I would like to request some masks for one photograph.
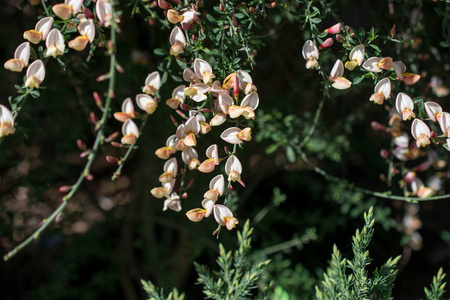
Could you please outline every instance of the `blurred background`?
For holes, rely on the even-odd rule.
[[[448,271],[450,256],[450,200],[430,201],[414,205],[396,200],[377,198],[351,189],[341,181],[328,180],[315,172],[289,149],[289,145],[302,139],[310,128],[323,91],[321,80],[315,71],[306,69],[300,50],[311,34],[283,11],[283,6],[296,7],[294,1],[280,1],[277,8],[267,10],[267,18],[260,18],[261,27],[255,33],[265,45],[254,53],[255,65],[251,75],[260,95],[260,104],[253,126],[253,138],[239,154],[244,170],[242,176],[246,189],[235,184],[236,216],[240,221],[238,231],[248,218],[254,228],[252,243],[255,257],[272,259],[258,286],[282,287],[294,299],[313,299],[315,285],[320,283],[335,243],[345,256],[352,256],[351,235],[364,224],[362,214],[373,205],[376,221],[375,234],[369,249],[373,260],[369,270],[382,265],[388,258],[403,254],[393,294],[395,299],[419,299],[440,267]],[[162,211],[163,200],[152,197],[150,190],[157,186],[164,162],[153,154],[175,130],[169,115],[174,112],[164,103],[178,83],[169,79],[160,92],[162,99],[156,112],[151,116],[138,143],[139,149],[133,152],[118,181],[110,181],[116,166],[106,163],[105,155],[120,156],[125,151],[105,144],[93,166],[94,180],[85,183],[68,205],[61,219],[33,243],[8,262],[0,261],[0,299],[82,299],[145,299],[139,279],[149,280],[168,291],[175,287],[186,293],[188,299],[203,299],[193,264],[193,260],[215,269],[219,242],[233,250],[237,245],[236,231],[222,231],[219,239],[211,235],[218,225],[210,218],[200,223],[190,222],[185,215],[188,210],[198,207],[209,182],[210,175],[191,172],[187,179],[195,179],[181,212]],[[16,133],[2,141],[0,153],[0,245],[2,256],[30,235],[59,204],[63,196],[58,190],[60,186],[73,184],[85,164],[76,143],[79,138],[90,146],[94,140],[93,126],[89,119],[90,111],[100,115],[92,96],[93,92],[103,93],[107,86],[94,80],[107,71],[108,59],[100,49],[86,62],[88,50],[80,53],[71,51],[62,58],[69,66],[64,73],[55,62],[49,63],[40,99],[28,99],[17,120]],[[387,132],[374,130],[371,125],[372,120],[388,126],[390,104],[379,106],[368,101],[374,87],[369,78],[348,91],[333,90],[326,101],[314,135],[304,149],[311,162],[333,175],[365,189],[402,195],[401,175],[394,174],[391,187],[386,180],[389,167],[379,150],[391,148],[391,137]],[[423,77],[406,91],[429,101],[436,101],[447,111],[450,107],[445,88],[449,81],[448,20],[441,14],[449,10],[449,3],[427,1],[358,1],[340,0],[334,2],[340,21],[356,29],[377,27],[380,35],[388,36],[395,24],[396,35],[414,40],[414,45],[377,41],[384,55],[404,62],[409,69]],[[118,59],[126,73],[118,75],[113,111],[120,111],[122,100],[140,93],[145,79],[165,58],[154,54],[154,48],[168,49],[168,29],[149,25],[145,13],[130,15],[132,5],[124,5],[118,44]],[[38,1],[7,0],[0,3],[0,56],[5,61],[12,57],[15,49],[22,41],[23,32],[33,27],[42,11]],[[430,168],[418,174],[424,181],[433,174],[439,173],[442,185],[437,194],[449,193],[447,154],[442,147],[432,146],[440,159],[439,169]],[[23,73],[13,73],[0,68],[0,103],[7,104],[9,96],[16,96],[15,84],[21,84]],[[330,70],[341,48],[336,41],[327,54]],[[111,118],[106,133],[120,131],[121,123]],[[437,93],[431,84],[433,75],[440,79],[443,92]],[[209,138],[199,139],[199,147],[205,148],[215,140],[211,133]],[[323,30],[337,22],[330,17],[317,26]],[[410,165],[416,166],[428,159],[422,152]],[[395,94],[405,88],[395,82]]]

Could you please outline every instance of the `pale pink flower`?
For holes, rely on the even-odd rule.
[[[46,39],[46,49],[47,47],[46,55],[49,56],[56,58],[56,56],[60,56],[64,54],[65,47],[65,43],[64,38],[62,34],[58,29],[54,28],[49,33]]]
[[[435,193],[436,192],[432,189],[428,187],[426,187],[421,179],[416,177],[411,183],[411,189],[413,193],[414,194],[415,194],[420,198],[426,198],[434,195]]]
[[[365,69],[371,72],[378,73],[382,71],[382,69],[388,70],[392,68],[393,67],[393,63],[392,58],[388,57],[381,59],[377,57],[372,57],[370,58],[364,62],[363,67]]]
[[[214,202],[217,201],[218,197],[223,195],[225,187],[225,183],[224,176],[222,174],[215,176],[210,182],[209,186],[209,190],[204,194],[204,198],[214,201]]]
[[[45,77],[46,72],[45,71],[45,67],[42,61],[41,60],[37,60],[30,64],[30,65],[27,70],[26,75],[25,87],[35,88],[39,88],[41,84]]]
[[[175,157],[172,158],[166,161],[163,168],[164,172],[163,174],[159,176],[159,181],[163,183],[165,182],[169,182],[174,178],[175,178],[177,174],[178,166],[177,161]]]
[[[174,28],[171,33],[169,39],[171,45],[170,52],[171,55],[178,56],[179,54],[184,52],[184,49],[186,45],[186,39],[184,34],[182,31],[179,27],[174,27]]]
[[[238,221],[233,215],[230,209],[227,207],[223,205],[214,205],[214,215],[216,222],[222,226],[226,226],[227,230],[231,230],[239,223]]]
[[[412,135],[416,141],[417,147],[424,147],[430,144],[431,143],[430,139],[431,133],[429,128],[423,121],[418,119],[414,119],[414,120],[411,127],[411,131]]]
[[[126,98],[122,104],[122,110],[123,111],[114,113],[114,117],[119,121],[121,122],[125,122],[127,119],[131,119],[135,117],[135,112],[133,103],[131,99],[132,98]]]
[[[332,83],[332,87],[333,87],[337,89],[342,90],[350,88],[350,87],[352,83],[347,79],[343,77],[342,76],[344,71],[344,67],[342,62],[339,58],[335,63],[330,74],[329,79]]]
[[[179,195],[176,193],[171,193],[169,197],[164,201],[163,211],[165,211],[168,209],[170,209],[177,212],[181,211],[181,209],[182,209]]]
[[[242,167],[242,166],[239,160],[235,155],[231,155],[227,160],[225,167],[226,174],[228,175],[228,181],[232,181],[234,182],[238,181],[241,185],[245,186],[241,179]]]
[[[319,66],[318,60],[319,56],[319,51],[316,45],[311,40],[307,40],[309,41],[306,41],[302,49],[302,53],[303,57],[306,61],[306,68],[308,69],[315,68]]]
[[[201,128],[200,125],[199,121],[195,117],[191,117],[186,121],[183,132],[184,138],[184,144],[187,146],[196,146],[196,135],[199,134]]]
[[[353,48],[350,53],[348,62],[346,62],[345,67],[351,71],[352,70],[357,66],[361,66],[364,60],[365,50],[364,44],[360,44]]]
[[[112,7],[111,3],[107,0],[97,0],[95,10],[96,10],[96,14],[100,24],[102,24],[106,27],[108,27],[111,25],[112,13]],[[117,24],[120,20],[116,14],[114,16],[114,20]]]
[[[79,27],[78,25],[78,30],[80,34],[81,35],[77,37],[69,42],[68,45],[71,48],[77,51],[82,51],[86,48],[87,42],[92,43],[95,37],[95,25],[93,20],[91,18],[80,23]]]
[[[145,85],[143,88],[143,92],[147,94],[154,95],[159,89],[161,85],[161,78],[158,72],[156,71],[148,75],[145,81]]]
[[[403,121],[408,120],[412,118],[415,118],[415,113],[413,112],[414,106],[414,104],[411,98],[406,94],[401,92],[397,95],[396,100],[396,108],[399,114],[402,115]]]
[[[249,141],[251,138],[251,129],[252,128],[248,127],[242,130],[236,127],[232,127],[227,129],[219,136],[224,140],[232,144],[239,144],[244,141]]]
[[[430,101],[428,101],[424,103],[424,105],[425,109],[430,119],[434,122],[438,121],[439,123],[441,113],[443,112],[442,108],[438,103]]]
[[[208,159],[201,163],[201,164],[198,168],[199,171],[205,173],[209,173],[213,171],[216,165],[220,164],[220,159],[218,153],[218,148],[216,144],[212,144],[214,145],[209,146],[206,151],[206,155]]]
[[[194,147],[187,146],[184,150],[183,150],[181,155],[182,157],[183,162],[188,166],[189,170],[192,170],[196,168],[200,163],[198,159],[198,155],[197,152]]]
[[[403,81],[406,85],[410,85],[414,84],[420,79],[420,75],[412,73],[406,73],[406,67],[401,61],[397,61],[393,63],[394,70],[396,74],[399,81]]]
[[[207,84],[203,83],[195,83],[185,89],[184,93],[196,102],[201,102],[207,99],[207,97],[206,93],[207,93],[211,90],[211,86]]]
[[[173,179],[169,182],[162,183],[162,187],[157,187],[152,189],[151,192],[151,193],[154,197],[159,198],[159,199],[164,197],[169,198],[171,194],[175,184],[176,180],[174,179]]]
[[[0,138],[6,136],[15,132],[14,127],[15,122],[10,110],[6,107],[5,106],[0,104]]]
[[[247,95],[252,92],[257,91],[257,89],[255,85],[253,85],[252,77],[245,71],[241,70],[236,71],[236,75],[239,81],[239,87],[243,92],[244,90],[244,94]]]
[[[9,60],[4,64],[4,68],[14,72],[20,72],[22,71],[24,67],[28,66],[29,59],[30,55],[30,43],[28,42],[23,42],[23,43],[19,45],[16,49],[14,54],[14,58]]]
[[[158,102],[152,97],[146,94],[140,94],[136,95],[136,102],[138,106],[139,107],[143,110],[147,112],[147,114],[153,114],[156,109],[158,105]]]
[[[64,20],[69,18],[71,14],[72,15],[76,15],[81,8],[83,3],[83,0],[65,0],[64,3],[57,4],[52,7],[52,10],[55,14],[57,16]]]
[[[166,141],[166,146],[163,147],[156,150],[155,155],[162,159],[167,159],[169,158],[171,154],[175,153],[176,149],[177,138],[176,135],[171,135]]]
[[[53,23],[54,19],[51,17],[45,17],[36,23],[35,28],[34,30],[29,30],[25,32],[24,33],[23,37],[27,40],[32,43],[37,44],[41,41],[45,40],[47,36],[52,28]]]
[[[381,105],[384,101],[385,100],[389,98],[391,93],[391,84],[390,79],[386,77],[378,82],[374,89],[375,93],[370,97],[370,101],[372,101],[377,104]]]
[[[136,140],[139,136],[139,130],[137,126],[131,119],[127,119],[123,124],[122,128],[122,132],[123,136],[121,140],[122,144],[128,145],[135,144]]]
[[[440,116],[439,124],[442,131],[444,135],[450,138],[450,113],[446,112],[442,112]]]
[[[189,68],[186,68],[183,72],[183,78],[184,80],[193,84],[193,83],[197,83],[201,81],[202,80],[198,77],[197,76],[193,70]]]
[[[215,76],[212,72],[212,69],[209,63],[208,63],[202,59],[198,58],[194,60],[194,69],[195,75],[199,78],[201,78],[205,84],[210,83]]]

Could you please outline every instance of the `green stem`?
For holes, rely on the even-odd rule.
[[[112,17],[111,31],[111,41],[114,47],[110,57],[109,80],[108,92],[105,104],[105,109],[101,119],[99,122],[101,125],[99,129],[93,146],[91,152],[88,157],[88,160],[83,170],[75,184],[73,185],[71,190],[67,195],[63,197],[62,202],[59,207],[55,210],[49,218],[44,220],[44,221],[40,228],[36,230],[33,234],[3,257],[4,261],[7,261],[16,255],[20,251],[34,240],[36,240],[40,235],[56,218],[64,209],[69,201],[79,189],[86,177],[90,174],[90,170],[99,148],[104,138],[104,132],[107,119],[109,116],[109,112],[115,87],[115,79],[116,71],[115,73],[116,56],[115,52],[116,38],[115,32],[117,25]],[[113,9],[113,15],[114,13],[114,3],[112,3]]]

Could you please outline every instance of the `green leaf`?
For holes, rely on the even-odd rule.
[[[155,48],[153,52],[155,53],[153,54],[160,56],[164,56],[166,55],[166,51],[162,50],[164,49],[159,48]]]
[[[267,153],[265,154],[270,154],[274,152],[278,149],[279,145],[277,144],[273,144],[269,146],[268,146],[265,151]]]
[[[286,149],[286,156],[288,161],[292,163],[296,161],[296,155],[294,150],[291,146],[287,146]]]

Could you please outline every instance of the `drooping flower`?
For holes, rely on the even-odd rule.
[[[28,63],[30,55],[30,43],[28,42],[23,42],[23,43],[19,45],[16,49],[14,54],[14,58],[9,60],[4,64],[4,68],[14,72],[20,72],[22,71],[24,67],[28,66]]]
[[[238,70],[236,73],[236,75],[239,81],[239,87],[243,92],[244,90],[244,94],[247,95],[252,92],[257,91],[257,89],[255,85],[253,83],[252,78],[248,72],[242,70]]]
[[[173,179],[169,182],[162,183],[162,187],[158,187],[154,188],[151,190],[151,194],[155,197],[159,199],[164,197],[169,198],[171,194],[175,184],[176,180],[174,179]]]
[[[208,63],[202,59],[195,58],[194,63],[194,70],[195,74],[198,78],[202,79],[205,84],[206,84],[210,83],[215,76],[212,72],[212,69],[209,63]]]
[[[123,136],[121,140],[122,143],[126,145],[131,145],[136,143],[136,140],[139,136],[139,130],[137,126],[131,119],[127,119],[124,123],[122,127],[122,132]]]
[[[175,178],[177,174],[178,166],[177,161],[175,157],[172,158],[166,161],[163,168],[164,172],[159,178],[159,181],[163,183],[168,182],[169,182],[174,178]]]
[[[389,98],[391,93],[391,84],[390,79],[386,77],[378,82],[374,90],[375,93],[370,97],[370,101],[372,101],[377,104],[381,105],[384,101],[385,100]]]
[[[232,127],[227,129],[219,136],[224,140],[232,144],[239,144],[244,141],[249,141],[251,138],[251,129],[252,128],[248,127],[242,130],[236,127]]]
[[[143,88],[143,92],[147,94],[154,95],[159,89],[161,85],[161,78],[158,72],[156,71],[148,75],[145,81],[145,85]]]
[[[195,109],[193,109],[189,111],[189,117],[195,116],[194,117],[199,121],[200,127],[200,132],[201,134],[205,134],[209,132],[211,130],[211,126],[206,122],[206,119],[204,115],[200,112]]]
[[[96,10],[96,14],[100,24],[102,24],[106,27],[108,27],[111,25],[112,13],[112,7],[111,3],[107,0],[97,0],[95,10]],[[114,22],[119,24],[120,20],[116,14],[114,14]]]
[[[158,102],[152,97],[146,94],[140,94],[136,95],[136,102],[138,106],[139,107],[143,110],[147,112],[147,114],[153,114],[156,109],[158,105]]]
[[[372,57],[370,58],[364,62],[363,67],[363,68],[371,72],[378,73],[382,71],[382,69],[388,70],[392,68],[393,66],[393,62],[392,58],[388,57],[381,59],[377,57]]]
[[[352,83],[347,79],[343,77],[342,76],[344,71],[344,67],[342,62],[339,58],[335,63],[330,74],[329,79],[329,80],[333,82],[331,86],[337,89],[342,90],[350,88],[350,87]]]
[[[135,112],[133,103],[131,99],[132,98],[126,98],[122,104],[122,110],[123,111],[114,113],[114,117],[119,121],[121,122],[125,122],[127,119],[131,119],[135,117]]]
[[[169,158],[171,154],[175,153],[176,150],[174,146],[176,145],[176,141],[177,141],[176,135],[171,135],[166,141],[166,146],[158,149],[155,153],[155,155],[162,159],[167,159]]]
[[[439,124],[442,131],[444,135],[450,138],[450,113],[446,112],[442,112],[440,116]]]
[[[430,139],[431,133],[429,128],[423,121],[418,119],[414,119],[414,120],[411,127],[411,131],[412,135],[416,141],[417,147],[424,147],[430,144],[431,143]]]
[[[397,61],[393,63],[394,70],[396,74],[399,81],[403,81],[406,85],[412,85],[416,83],[420,78],[421,76],[417,74],[411,73],[406,73],[406,67],[401,61]]]
[[[83,0],[65,0],[64,3],[60,3],[53,6],[52,10],[55,14],[57,16],[62,19],[67,19],[72,15],[76,15],[79,11],[80,10],[83,3]]]
[[[65,47],[65,43],[64,38],[62,34],[58,29],[54,28],[49,33],[46,39],[46,49],[47,47],[46,55],[49,56],[56,58],[56,56],[60,56],[64,54]]]
[[[37,44],[41,41],[45,40],[47,36],[52,28],[53,22],[54,21],[52,17],[45,17],[36,23],[35,28],[34,30],[29,30],[25,32],[24,33],[23,37],[27,40],[32,43]]]
[[[200,125],[198,120],[194,117],[190,117],[185,123],[183,135],[184,135],[184,144],[187,146],[191,146],[195,147],[197,143],[196,142],[196,137],[195,137],[200,131]]]
[[[303,57],[306,61],[306,68],[308,69],[315,68],[319,66],[318,60],[319,56],[319,51],[316,45],[310,40],[309,40],[307,41],[306,41],[302,49],[302,53]]]
[[[442,108],[438,103],[430,101],[428,101],[424,103],[424,106],[427,113],[431,120],[434,122],[438,121],[439,123],[441,113],[443,112]]]
[[[182,157],[183,162],[188,166],[189,170],[192,170],[196,168],[200,163],[198,159],[198,155],[197,152],[194,147],[187,146],[184,150],[183,150],[181,155]]]
[[[232,181],[234,182],[238,181],[241,185],[245,186],[241,179],[242,167],[242,166],[239,160],[235,155],[231,155],[227,160],[225,167],[226,174],[228,175],[228,181]]]
[[[239,223],[238,221],[233,215],[230,209],[227,207],[223,205],[214,205],[214,215],[216,222],[222,226],[226,226],[227,230],[231,230]]]
[[[199,22],[198,13],[193,9],[189,8],[185,10],[182,15],[183,16],[183,20],[181,22],[181,27],[185,30],[189,30],[193,27],[192,22],[193,24],[193,21]]]
[[[209,146],[206,151],[206,155],[208,159],[201,163],[199,167],[198,168],[199,171],[203,173],[209,173],[211,172],[216,168],[214,167],[220,163],[220,159],[218,153],[218,148],[216,144],[212,144],[214,145]]]
[[[27,79],[26,77],[25,85],[26,87],[35,88],[39,88],[41,84],[45,77],[45,68],[44,64],[41,60],[37,60],[30,64],[30,65],[27,70],[26,75]]]
[[[15,122],[10,110],[6,107],[5,106],[0,104],[0,138],[6,136],[15,132],[14,128],[14,124]]]
[[[334,41],[333,38],[328,38],[318,47],[321,49],[327,48],[332,46]]]
[[[365,50],[364,44],[360,44],[353,48],[350,53],[348,62],[346,62],[345,67],[351,71],[352,70],[357,66],[361,66],[364,60]]]
[[[168,209],[170,209],[177,212],[181,211],[181,209],[182,209],[179,195],[176,193],[171,193],[169,197],[164,201],[163,211],[165,211]]]
[[[225,187],[225,183],[224,176],[222,174],[215,176],[210,182],[209,186],[209,190],[204,194],[204,198],[214,201],[217,201],[218,197],[222,195],[224,192]]]
[[[414,104],[411,98],[406,94],[401,92],[397,95],[396,100],[396,108],[398,112],[402,117],[404,121],[407,120],[411,119],[411,117],[415,118],[415,113],[413,112],[414,106]]]
[[[426,187],[421,179],[416,177],[411,183],[411,189],[413,193],[414,194],[415,194],[420,198],[426,198],[434,195],[435,191],[432,189],[428,187]]]
[[[184,49],[186,45],[186,39],[184,34],[182,31],[179,27],[174,27],[174,28],[171,33],[169,39],[171,45],[170,52],[171,55],[178,56],[179,54],[184,52]]]
[[[95,35],[95,25],[93,20],[91,18],[80,23],[79,27],[78,25],[78,30],[80,34],[81,35],[72,40],[68,43],[69,48],[71,48],[77,51],[82,51],[85,49],[88,42],[91,43],[93,42]]]
[[[180,85],[173,90],[172,94],[172,98],[168,99],[166,102],[167,105],[173,109],[177,109],[180,104],[184,103],[185,97],[185,89],[186,89],[185,85]]]
[[[259,96],[257,92],[251,92],[251,93],[245,96],[241,103],[241,105],[232,105],[227,108],[227,111],[229,115],[232,119],[236,118],[242,115],[247,119],[253,119],[255,118],[255,114],[254,110],[258,107],[259,103]]]

